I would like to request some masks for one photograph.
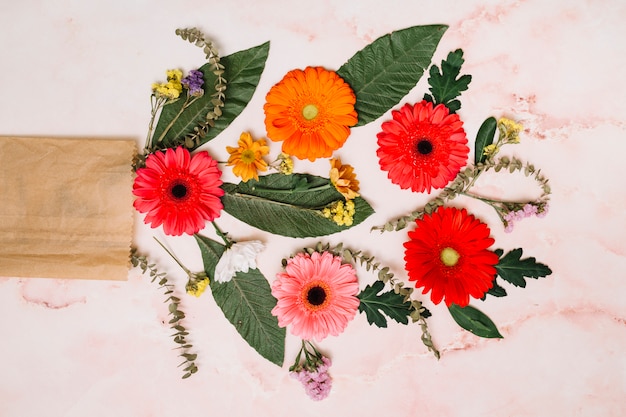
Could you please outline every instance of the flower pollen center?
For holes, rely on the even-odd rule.
[[[174,185],[171,189],[171,194],[174,198],[178,199],[182,199],[186,197],[188,192],[187,187],[183,184],[178,183]]]
[[[314,286],[309,289],[307,293],[307,300],[311,305],[316,306],[322,305],[326,299],[326,292],[323,287],[318,286]]]
[[[460,255],[455,249],[448,247],[447,247],[442,250],[440,254],[440,258],[444,265],[448,266],[449,267],[455,266],[458,262],[460,257]]]
[[[254,151],[250,149],[245,149],[241,154],[241,161],[247,164],[252,164],[255,160],[255,153]]]
[[[422,155],[426,155],[430,154],[433,150],[433,146],[431,142],[427,139],[422,139],[417,142],[416,147],[417,152],[421,154]]]
[[[306,104],[302,109],[302,116],[307,120],[313,120],[318,115],[319,111],[317,106],[313,104]]]

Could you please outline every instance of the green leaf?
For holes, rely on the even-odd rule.
[[[495,297],[503,297],[507,295],[507,293],[505,289],[498,284],[495,278],[494,277],[492,289],[491,287],[480,299],[484,301],[486,299],[486,295],[491,295]]]
[[[356,96],[355,108],[358,114],[358,122],[356,126],[362,126],[376,119],[400,101],[417,83],[430,63],[435,50],[447,27],[443,25],[431,25],[427,26],[416,26],[392,32],[377,39],[352,56],[337,72],[352,88]]]
[[[222,110],[223,114],[216,120],[215,124],[201,140],[201,145],[214,138],[230,124],[244,109],[252,97],[265,66],[269,51],[269,41],[261,45],[223,57],[220,62],[225,66],[223,77],[227,80],[227,88],[225,92],[225,104]],[[207,63],[200,68],[204,75],[205,87],[206,94],[200,98],[187,108],[183,112],[168,131],[160,143],[156,143],[168,124],[174,119],[184,105],[186,93],[184,92],[180,99],[170,104],[164,106],[154,132],[152,144],[152,148],[163,148],[172,146],[178,140],[194,132],[194,128],[206,119],[207,114],[215,106],[211,103],[213,88],[216,78],[212,71],[211,65]]]
[[[373,213],[371,206],[361,197],[354,198],[355,210],[352,226],[340,226],[323,216],[319,210],[338,200],[344,201],[343,197],[332,185],[329,179],[307,174],[299,174],[285,175],[278,173],[259,177],[259,181],[251,180],[237,184],[225,183],[222,187],[226,192],[222,199],[225,211],[240,220],[259,229],[275,234],[290,237],[317,237],[344,231],[359,224]]]
[[[268,281],[258,269],[251,269],[248,273],[238,272],[229,282],[221,283],[211,279],[210,287],[216,303],[222,310],[225,316],[236,329],[246,342],[262,356],[278,366],[282,366],[284,360],[285,328],[278,327],[278,319],[270,313],[277,301],[272,295]],[[195,235],[200,248],[203,259],[205,271],[209,277],[213,277],[217,263],[225,250],[224,246],[210,239],[199,235]]]
[[[535,278],[544,277],[553,273],[547,265],[536,262],[536,258],[532,257],[521,259],[523,251],[519,248],[510,251],[502,257],[503,251],[499,249],[494,251],[500,258],[496,266],[497,273],[501,278],[517,287],[526,287],[526,281],[524,277]]]
[[[493,143],[497,127],[497,120],[493,117],[489,117],[483,122],[478,131],[477,136],[475,142],[475,151],[474,160],[475,164],[486,161],[486,155],[484,155],[484,148]]]
[[[463,52],[461,48],[449,53],[446,60],[443,60],[441,64],[441,73],[435,64],[431,67],[429,72],[430,76],[428,81],[430,86],[431,95],[425,94],[424,99],[431,102],[435,105],[439,104],[443,104],[449,109],[450,113],[454,113],[460,109],[461,105],[460,101],[455,99],[464,91],[467,90],[468,86],[471,81],[471,76],[467,75],[459,76],[461,67],[464,61],[463,56]]]
[[[383,328],[387,328],[387,322],[385,315],[399,323],[404,324],[408,324],[408,317],[410,313],[411,303],[404,301],[404,296],[395,293],[393,290],[380,294],[384,286],[383,281],[377,281],[365,287],[358,296],[360,303],[358,308],[361,313],[365,312],[369,325],[374,324],[378,327]]]
[[[448,308],[450,313],[457,324],[464,329],[469,331],[477,336],[487,338],[502,338],[503,336],[499,332],[491,319],[479,310],[471,306],[461,307],[455,304],[451,304]]]

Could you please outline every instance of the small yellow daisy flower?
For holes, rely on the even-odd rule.
[[[264,139],[253,140],[249,132],[243,132],[240,136],[237,148],[227,146],[226,149],[230,155],[227,164],[229,166],[233,166],[233,173],[245,182],[253,178],[258,181],[258,171],[266,171],[268,166],[267,162],[262,158],[269,153],[269,148]]]

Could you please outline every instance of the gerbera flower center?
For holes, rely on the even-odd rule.
[[[323,304],[326,298],[326,294],[325,290],[321,287],[320,286],[317,286],[310,288],[307,294],[307,299],[309,303],[315,306],[319,306],[319,305]]]
[[[303,107],[302,112],[302,116],[307,120],[311,120],[315,118],[318,114],[319,110],[317,106],[313,104],[308,104]]]
[[[440,258],[444,265],[448,266],[449,267],[455,266],[458,262],[460,257],[460,255],[455,249],[448,247],[447,247],[442,250],[440,254]]]
[[[306,309],[314,312],[326,308],[329,304],[331,291],[329,286],[324,282],[320,280],[315,280],[302,288],[300,299]]]
[[[187,186],[186,185],[181,183],[174,184],[170,191],[172,196],[177,199],[182,199],[186,197],[188,192]]]
[[[426,139],[422,139],[417,142],[416,147],[417,152],[423,155],[427,155],[431,153],[433,150],[433,146],[430,140]]]
[[[250,149],[245,149],[241,154],[241,161],[247,164],[252,164],[256,160],[255,153],[254,151]]]

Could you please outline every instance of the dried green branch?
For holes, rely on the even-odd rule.
[[[211,40],[207,39],[203,33],[197,28],[176,29],[176,34],[185,40],[203,49],[209,64],[212,68],[212,71],[216,78],[214,85],[215,92],[211,96],[211,103],[214,107],[207,114],[204,121],[194,128],[194,133],[186,135],[183,140],[186,147],[191,148],[199,146],[201,139],[205,137],[209,129],[214,127],[216,120],[221,117],[225,99],[225,92],[227,88],[227,82],[223,77],[225,69],[223,65],[220,61],[220,57],[216,48]]]
[[[405,287],[404,283],[395,278],[389,267],[383,266],[376,260],[374,256],[369,256],[359,251],[355,251],[346,247],[341,243],[332,248],[328,244],[323,244],[319,241],[314,248],[304,248],[303,250],[310,255],[315,252],[323,252],[327,251],[343,258],[345,262],[357,262],[369,272],[377,273],[377,278],[385,284],[389,284],[395,293],[404,297],[404,302],[411,302],[410,315],[413,323],[418,322],[422,331],[421,339],[425,346],[439,359],[440,355],[439,351],[435,348],[425,320],[430,314],[420,301],[412,298],[413,288]],[[286,264],[286,260],[283,260],[283,264]]]
[[[184,366],[183,370],[184,372],[183,379],[187,378],[198,371],[195,361],[198,355],[190,352],[193,346],[188,342],[186,338],[189,334],[184,326],[180,322],[185,318],[185,314],[180,310],[180,299],[174,295],[174,285],[169,283],[166,274],[158,271],[155,264],[149,262],[146,256],[138,255],[134,248],[131,255],[131,262],[134,267],[139,267],[144,274],[148,273],[152,282],[157,282],[160,288],[165,290],[166,299],[165,302],[169,302],[168,310],[169,314],[172,318],[169,322],[171,329],[175,331],[172,335],[174,341],[183,352],[179,355],[185,359],[179,366]]]

